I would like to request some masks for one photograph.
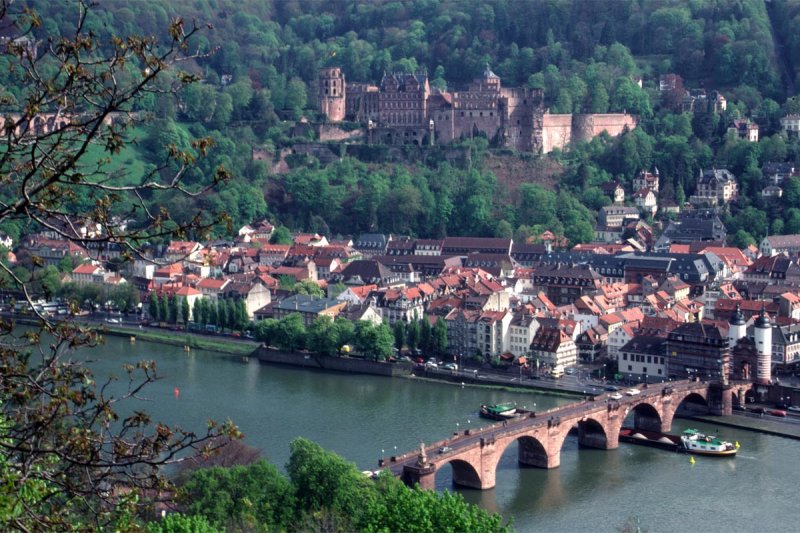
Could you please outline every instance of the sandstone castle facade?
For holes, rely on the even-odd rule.
[[[588,140],[604,130],[613,136],[636,127],[636,118],[626,114],[578,115],[548,113],[543,106],[543,91],[539,89],[502,87],[500,78],[487,66],[481,77],[474,79],[465,91],[442,91],[430,87],[426,74],[385,74],[379,86],[360,83],[347,83],[340,67],[321,68],[319,77],[318,108],[331,124],[347,120],[355,121],[365,126],[368,142],[396,145],[408,144],[419,145],[445,144],[462,139],[478,136],[486,137],[493,145],[527,152],[546,153],[556,148],[564,148],[573,140]]]

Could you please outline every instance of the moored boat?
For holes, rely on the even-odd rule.
[[[486,405],[481,405],[479,413],[481,417],[496,420],[507,420],[519,416],[519,414],[515,403],[502,403],[504,404]]]
[[[681,442],[684,450],[690,453],[702,455],[715,456],[734,456],[738,450],[738,443],[735,444],[721,439],[714,435],[706,435],[695,429],[686,429],[681,436]]]

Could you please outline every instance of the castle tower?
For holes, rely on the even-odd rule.
[[[754,337],[757,354],[757,360],[755,378],[756,383],[763,384],[768,384],[771,382],[772,342],[772,325],[763,305],[761,311],[755,322]]]
[[[735,348],[739,340],[746,336],[746,321],[741,311],[741,306],[737,304],[736,309],[729,322],[729,329],[728,338],[731,349]]]
[[[345,118],[346,90],[345,76],[339,67],[329,67],[320,69],[319,80],[318,101],[319,111],[326,117],[328,121],[334,123],[341,122]]]

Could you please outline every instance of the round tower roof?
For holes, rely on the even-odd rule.
[[[733,313],[729,322],[730,325],[743,325],[746,323],[745,318],[742,312],[741,313],[741,308],[740,304],[737,304],[735,312]]]
[[[762,305],[762,308],[757,319],[754,324],[756,328],[771,328],[771,322],[768,316],[765,311],[765,306]]]

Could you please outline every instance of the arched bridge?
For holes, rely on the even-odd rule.
[[[620,430],[628,414],[633,412],[633,424],[636,429],[663,432],[670,431],[673,419],[679,406],[685,402],[701,407],[711,414],[731,415],[733,402],[743,403],[745,394],[751,387],[750,383],[723,384],[694,381],[682,381],[647,386],[634,395],[625,394],[617,400],[606,394],[543,412],[526,412],[521,417],[479,428],[471,428],[457,433],[451,438],[402,455],[380,460],[379,466],[390,468],[393,473],[411,485],[419,483],[422,488],[434,489],[436,472],[448,464],[452,465],[453,482],[458,485],[479,489],[494,488],[497,465],[508,446],[518,441],[519,464],[544,468],[555,468],[559,466],[562,446],[570,430],[577,426],[579,445],[602,449],[616,449]]]

